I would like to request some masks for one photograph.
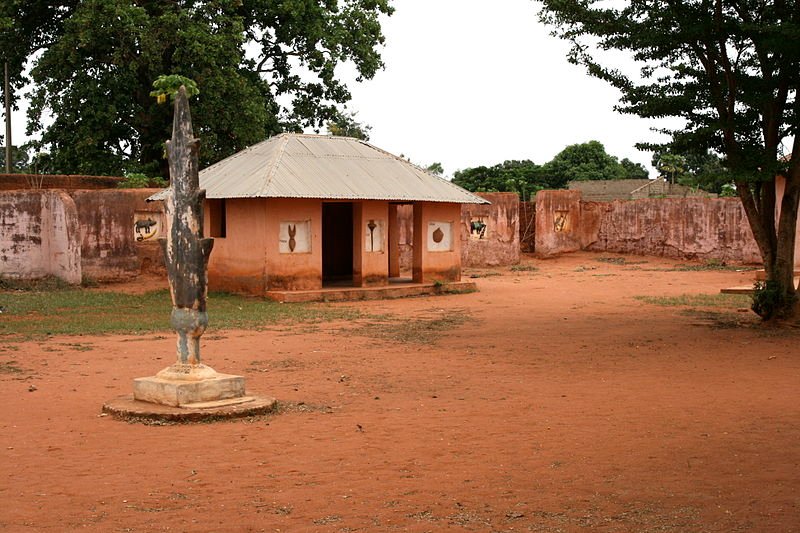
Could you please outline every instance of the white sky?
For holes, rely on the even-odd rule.
[[[626,157],[651,169],[651,154],[635,149],[635,142],[661,139],[649,129],[656,123],[612,111],[620,94],[604,82],[588,76],[583,68],[567,63],[569,44],[549,35],[550,29],[537,21],[538,5],[530,0],[394,0],[395,13],[382,22],[387,42],[382,54],[387,67],[368,82],[350,84],[353,99],[347,108],[358,113],[358,121],[371,125],[370,142],[390,152],[404,155],[419,164],[442,163],[448,176],[460,169],[482,165],[492,165],[511,159],[529,159],[542,165],[568,145],[596,140],[604,144],[607,152],[621,159]]]
[[[642,163],[656,176],[650,165],[651,154],[635,149],[635,142],[660,139],[650,128],[656,123],[613,112],[619,93],[600,80],[589,77],[582,68],[566,62],[568,44],[548,34],[550,29],[537,21],[538,5],[532,0],[393,0],[395,13],[382,21],[386,42],[382,54],[386,67],[371,80],[360,83],[345,78],[354,96],[347,109],[358,113],[357,120],[372,126],[369,142],[392,153],[404,155],[419,165],[441,162],[448,177],[460,169],[482,165],[490,166],[511,159],[529,159],[542,165],[568,145],[596,140],[604,144],[608,153]],[[24,142],[26,102],[20,101],[20,109],[12,113],[14,145]]]

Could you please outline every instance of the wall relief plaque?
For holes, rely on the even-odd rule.
[[[279,245],[279,252],[284,254],[311,253],[311,220],[304,221],[284,221],[280,222]]]

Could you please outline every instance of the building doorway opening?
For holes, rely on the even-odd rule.
[[[353,280],[353,205],[349,202],[338,202],[334,203],[322,203],[322,261],[323,285],[344,286],[352,286]]]

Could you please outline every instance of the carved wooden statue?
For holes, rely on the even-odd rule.
[[[200,364],[200,338],[209,323],[206,308],[208,259],[213,246],[213,239],[203,237],[203,203],[206,191],[199,189],[198,162],[199,141],[193,135],[190,111],[185,87],[181,86],[175,98],[172,139],[166,142],[171,181],[165,200],[165,210],[169,229],[166,239],[160,239],[164,254],[173,305],[171,324],[177,334],[177,362],[172,371],[188,373],[192,368]]]

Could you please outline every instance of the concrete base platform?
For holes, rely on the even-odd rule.
[[[749,286],[743,286],[724,288],[720,290],[720,293],[725,294],[732,294],[753,295],[754,289],[752,285]]]
[[[471,281],[459,281],[439,284],[433,283],[410,283],[390,284],[386,286],[372,287],[333,287],[314,290],[292,291],[267,291],[265,297],[279,302],[294,303],[324,301],[349,301],[398,298],[427,295],[463,293],[475,292],[477,288],[476,283]]]
[[[214,401],[240,398],[245,395],[245,382],[243,377],[232,375],[215,373],[213,377],[194,381],[184,380],[164,379],[160,375],[133,379],[134,400],[176,407]]]
[[[196,422],[205,422],[259,415],[269,413],[276,408],[277,402],[274,398],[251,396],[247,396],[226,400],[184,405],[180,407],[174,407],[136,400],[130,395],[111,400],[102,407],[103,412],[117,419],[128,421]]]

